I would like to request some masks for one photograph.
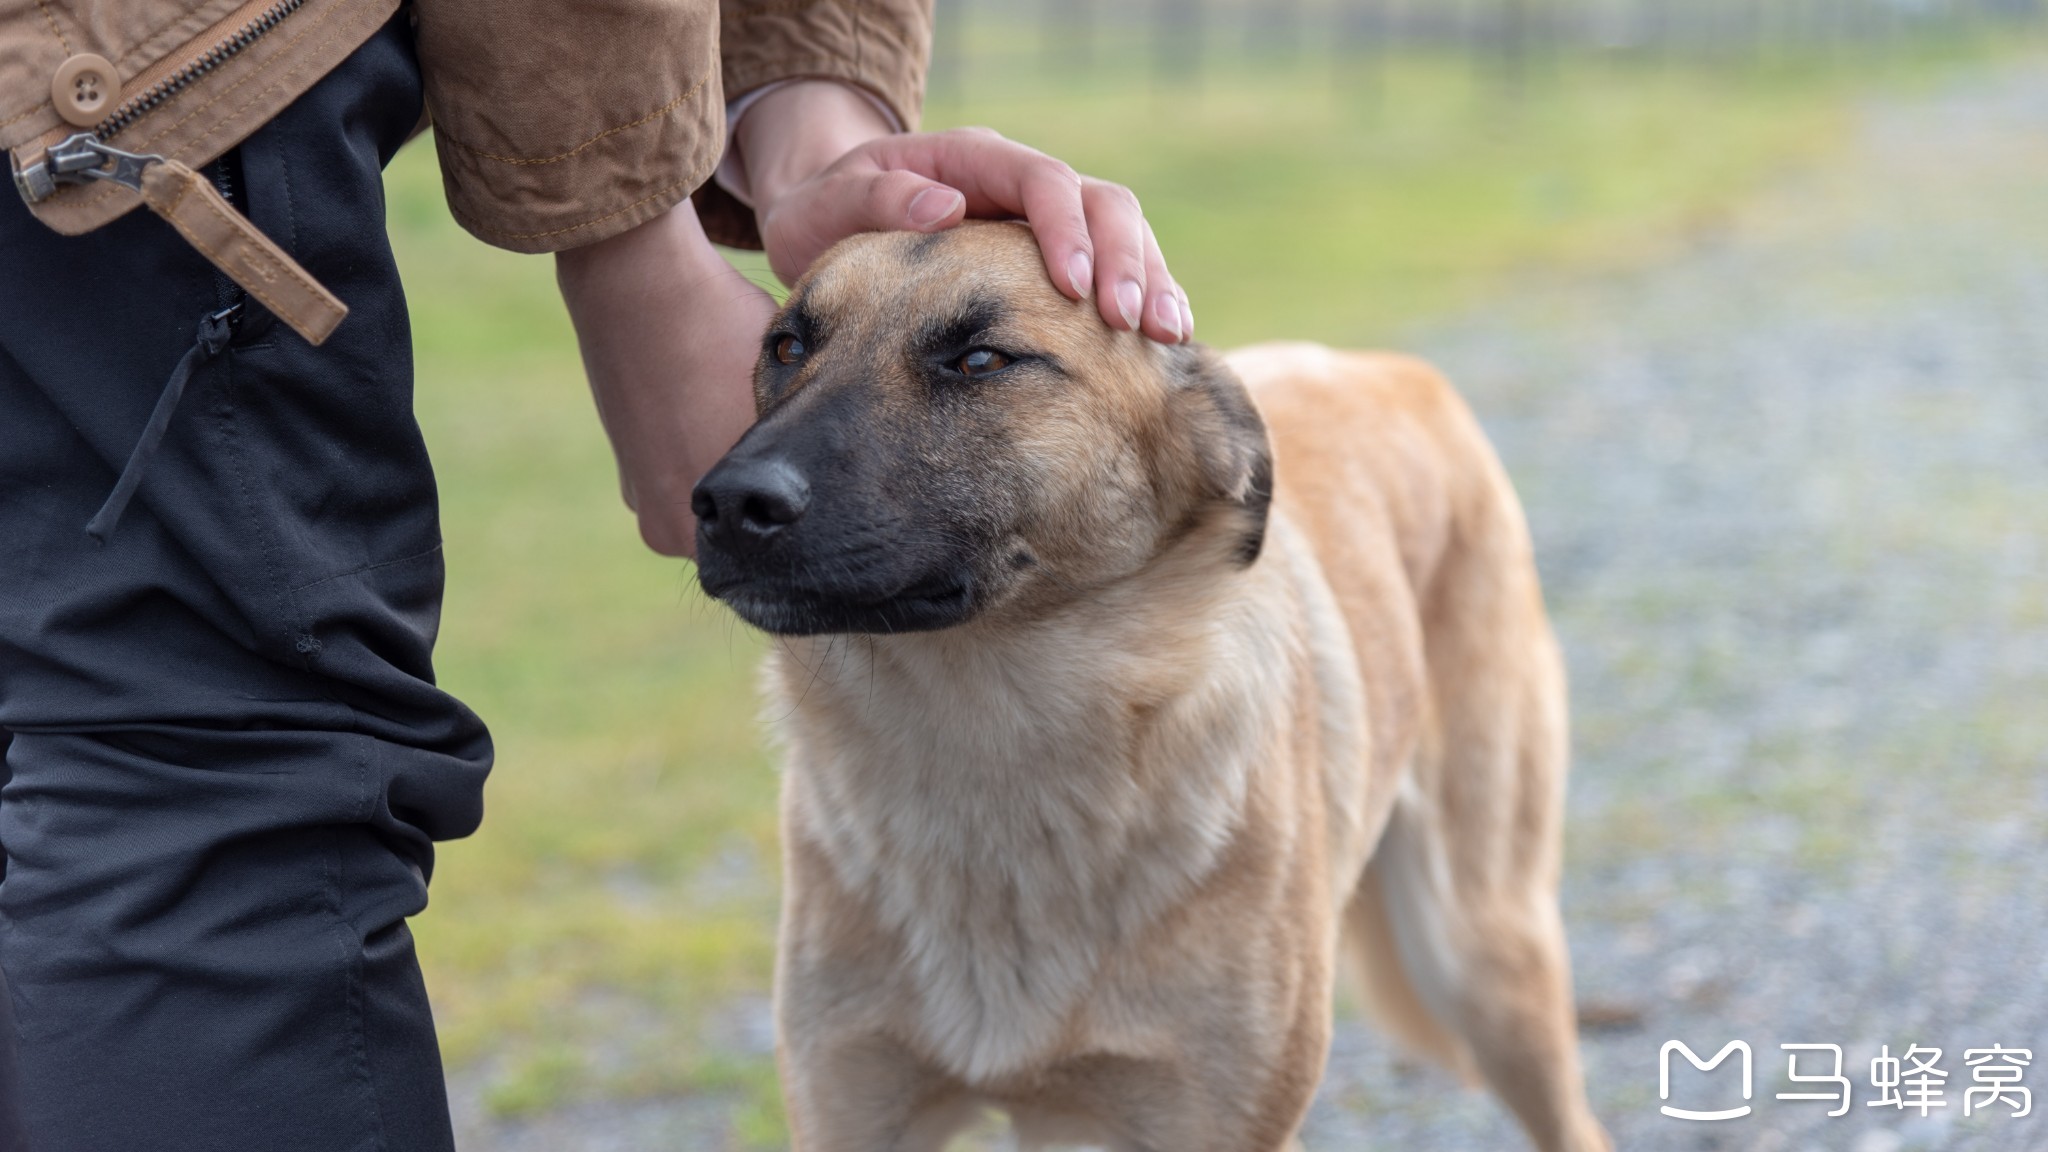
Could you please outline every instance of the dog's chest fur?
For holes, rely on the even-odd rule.
[[[858,644],[821,655],[815,673],[786,677],[789,697],[807,696],[791,717],[793,813],[830,858],[840,886],[866,901],[903,948],[903,963],[915,992],[921,1047],[971,1083],[1017,1071],[1054,1044],[1112,948],[1143,931],[1212,870],[1236,830],[1251,772],[1286,719],[1269,713],[1274,694],[1249,691],[1235,679],[1290,667],[1289,653],[1246,649],[1281,644],[1283,629],[1218,629],[1206,640],[1202,676],[1179,675],[1182,689],[1159,702],[1157,713],[1132,703],[1131,686],[1158,680],[1162,670],[1103,631],[1080,627],[1003,645],[919,643],[910,652],[868,653]]]
[[[1219,604],[1206,626],[1160,628],[1137,606],[1109,603],[1064,625],[1000,639],[931,637],[874,648],[843,640],[781,659],[778,678],[792,751],[788,781],[793,829],[821,846],[845,892],[863,902],[903,951],[897,965],[912,989],[919,1047],[970,1084],[1025,1069],[1054,1047],[1115,949],[1141,934],[1210,875],[1238,832],[1255,772],[1284,770],[1293,741],[1311,739],[1323,764],[1329,858],[1345,891],[1362,860],[1359,823],[1365,729],[1349,646],[1301,645],[1302,636],[1328,635],[1334,608],[1299,543],[1285,532],[1261,577],[1288,590]],[[1302,692],[1318,694],[1323,712],[1313,734],[1296,731]],[[1160,651],[1162,634],[1182,638],[1174,650]]]

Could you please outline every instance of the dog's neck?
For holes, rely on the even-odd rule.
[[[824,639],[790,644],[777,664],[791,747],[791,834],[812,838],[834,865],[839,883],[902,940],[933,1056],[970,1078],[1001,1073],[1052,1040],[1068,1006],[1087,986],[1105,949],[1135,936],[1212,871],[1238,831],[1253,766],[1290,719],[1277,703],[1296,697],[1271,682],[1299,671],[1285,624],[1264,618],[1289,598],[1253,595],[1255,582],[1280,578],[1270,566],[1216,565],[1189,549],[1068,608],[1019,626],[979,628],[874,640]]]
[[[924,771],[940,775],[918,784],[948,791],[968,783],[1002,792],[1095,782],[1165,786],[1170,782],[1133,780],[1141,762],[1192,750],[1153,746],[1162,727],[1208,736],[1206,761],[1279,719],[1248,714],[1255,702],[1274,695],[1246,688],[1289,664],[1287,653],[1267,650],[1287,631],[1254,618],[1273,602],[1252,594],[1251,584],[1272,574],[1216,563],[1213,543],[1195,542],[1171,550],[1129,577],[1023,622],[974,623],[945,631],[881,637],[818,637],[785,643],[779,663],[780,687],[794,737],[815,724],[831,725],[828,746],[900,778]],[[1171,784],[1181,791],[1198,765],[1180,765]]]

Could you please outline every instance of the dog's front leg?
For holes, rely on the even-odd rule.
[[[792,1152],[940,1152],[952,1136],[976,1119],[981,1106],[951,1080],[928,1069],[897,1043],[882,1037],[846,1038],[808,1037],[786,1045],[780,1059]]]

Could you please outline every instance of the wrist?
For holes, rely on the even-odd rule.
[[[862,143],[893,134],[894,127],[872,100],[843,82],[828,80],[801,80],[773,90],[749,106],[736,127],[732,146],[738,149],[754,208],[763,216],[789,190],[804,183]]]
[[[686,198],[662,215],[602,241],[557,252],[557,280],[573,308],[576,296],[593,294],[609,297],[622,293],[636,296],[658,287],[672,290],[704,280],[730,268],[706,235],[690,200]]]

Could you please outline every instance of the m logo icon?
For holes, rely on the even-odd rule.
[[[1751,1049],[1744,1041],[1730,1041],[1711,1060],[1703,1062],[1697,1054],[1680,1040],[1666,1041],[1660,1050],[1660,1100],[1670,1100],[1670,1081],[1671,1055],[1674,1050],[1682,1054],[1695,1069],[1704,1072],[1714,1070],[1733,1052],[1741,1053],[1742,1097],[1745,1101],[1751,1099],[1753,1083]],[[1674,1118],[1705,1121],[1733,1119],[1748,1115],[1752,1109],[1747,1103],[1739,1107],[1714,1111],[1701,1111],[1677,1108],[1665,1104],[1659,1109],[1663,1114]]]

